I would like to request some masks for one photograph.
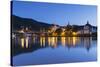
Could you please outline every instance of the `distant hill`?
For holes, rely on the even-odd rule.
[[[12,29],[13,30],[18,30],[22,28],[20,27],[28,27],[32,29],[32,30],[41,31],[39,30],[43,28],[47,29],[51,26],[53,25],[51,24],[49,24],[42,22],[37,21],[33,19],[24,18],[13,15],[11,15]]]

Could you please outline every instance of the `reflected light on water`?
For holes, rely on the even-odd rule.
[[[84,40],[84,47],[87,48],[88,51],[90,48],[91,43],[92,41],[92,37],[85,37]]]
[[[40,44],[41,46],[45,46],[45,37],[40,37]]]
[[[52,37],[51,40],[51,45],[54,47],[58,46],[57,45],[57,37]]]
[[[66,46],[70,46],[68,47],[75,46],[81,43],[82,44],[83,44],[86,49],[89,49],[92,41],[92,38],[88,37],[81,38],[75,37],[40,37],[40,39],[35,37],[33,37],[33,40],[30,39],[32,38],[28,37],[23,38],[25,37],[21,38],[21,47],[24,48],[28,48],[31,42],[32,41],[34,42],[32,43],[36,45],[36,43],[40,43],[41,48],[42,47],[47,47],[44,45],[48,44],[46,45],[52,47],[56,48],[58,45],[60,41],[61,43],[61,45],[65,47]],[[60,38],[60,39],[59,40],[59,38]],[[39,39],[39,40],[38,41],[38,39]]]
[[[57,40],[58,42],[58,37],[46,37],[48,38],[44,37],[40,37],[40,44],[41,46],[45,46],[46,45],[46,41],[47,39],[48,46],[55,47],[57,47],[57,42],[58,44]],[[77,37],[61,37],[61,42],[62,46],[70,45],[71,47],[71,45],[75,46],[77,42],[78,42]]]
[[[71,38],[73,39],[73,46],[75,46],[77,41],[77,38],[75,37]]]
[[[48,37],[48,45],[52,47],[56,47],[57,45],[57,37]]]
[[[21,45],[23,49],[24,47],[24,42],[25,44],[24,39],[25,38],[21,38]]]
[[[28,43],[29,37],[26,37],[26,48],[28,48]]]
[[[27,38],[21,38],[21,47],[24,48],[28,48],[29,44],[29,37],[25,37]]]
[[[45,46],[45,37],[43,37],[43,46]]]
[[[51,37],[48,37],[48,44],[50,47],[51,43]]]
[[[73,46],[77,46],[76,45],[78,42],[78,37],[65,37],[66,39],[61,40],[66,42],[64,43],[68,45],[70,46],[73,45]]]
[[[69,45],[71,45],[71,37],[67,37],[67,42],[65,42]]]
[[[51,46],[54,46],[55,44],[55,37],[52,37],[51,40]]]
[[[61,37],[61,42],[64,47],[66,44],[66,38],[65,37]]]
[[[35,45],[30,44],[33,40],[32,41],[32,37],[28,37],[20,38],[20,37],[17,39],[15,40],[18,40],[21,46],[20,47],[17,43],[18,47],[16,48],[20,48],[20,50],[18,49],[14,49],[18,52],[15,52],[15,55],[13,57],[14,61],[14,65],[17,64],[15,65],[20,64],[24,64],[24,62],[26,66],[26,62],[28,64],[33,64],[44,63],[50,61],[50,63],[53,62],[57,62],[63,60],[65,63],[65,61],[68,62],[74,62],[75,59],[75,62],[81,61],[82,62],[86,61],[84,60],[89,61],[93,61],[95,60],[96,62],[97,58],[97,40],[92,41],[94,40],[93,39],[89,37],[36,37],[35,43],[34,43]],[[22,49],[21,47],[22,45]],[[28,59],[28,63],[27,61]],[[24,48],[26,49],[23,49]],[[44,58],[41,58],[42,57]]]

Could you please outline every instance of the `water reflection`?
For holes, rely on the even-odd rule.
[[[28,48],[31,44],[36,45],[38,44],[36,43],[40,44],[41,47],[46,47],[47,46],[55,48],[60,45],[64,46],[63,47],[67,46],[68,47],[74,47],[72,46],[76,47],[74,46],[80,46],[85,47],[88,51],[90,49],[92,41],[92,37],[22,37],[24,38],[19,38],[20,40],[20,44],[22,48]]]
[[[20,39],[21,41],[20,40],[21,44],[20,42],[22,48],[28,48],[29,46],[29,37],[25,37],[24,39],[24,37]]]
[[[73,39],[73,46],[75,46],[77,41],[77,38],[75,37],[71,38]]]
[[[14,52],[12,53],[13,59],[13,63],[16,64],[27,64],[25,63],[29,64],[33,64],[46,63],[48,60],[49,62],[47,63],[55,63],[57,62],[58,64],[58,60],[60,62],[63,62],[59,60],[63,60],[65,62],[74,62],[74,61],[76,62],[81,61],[79,62],[84,61],[90,61],[94,60],[93,61],[97,59],[96,50],[97,40],[94,39],[96,38],[88,37],[22,37],[24,38],[17,37],[17,38],[13,40],[13,44],[17,45],[19,46],[15,47],[12,48]],[[24,54],[21,53],[26,53]],[[69,50],[70,48],[70,52]],[[41,54],[41,58],[40,56]],[[27,61],[28,59],[28,63]],[[19,55],[20,54],[22,55]]]
[[[66,46],[66,37],[61,37],[61,42],[64,47]]]
[[[45,37],[40,37],[40,45],[45,47],[45,41],[46,43],[45,38]]]
[[[55,48],[56,46],[57,48],[57,37],[51,37],[51,46]]]
[[[91,46],[92,38],[90,37],[85,37],[83,41],[84,41],[84,46],[89,52],[89,50]]]
[[[24,38],[21,38],[21,45],[23,49],[24,47]]]
[[[29,40],[28,42],[29,38],[30,37],[26,37],[26,48],[28,48],[28,44]]]

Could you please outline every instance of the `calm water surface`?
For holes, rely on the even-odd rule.
[[[19,45],[19,47],[25,52],[20,53],[19,51],[19,54],[14,56],[13,56],[12,60],[13,58],[13,65],[30,65],[45,64],[60,63],[66,63],[77,62],[92,61],[96,61],[97,57],[97,40],[95,38],[91,37],[28,37],[20,38],[19,37],[12,39],[13,43],[14,44],[11,44],[16,46]],[[29,50],[30,49],[32,50]]]

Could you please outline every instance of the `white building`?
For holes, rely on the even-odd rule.
[[[84,30],[84,34],[92,34],[92,27],[87,20],[87,23],[84,27],[83,32]]]
[[[77,34],[90,34],[91,36],[92,32],[92,27],[87,20],[87,24],[86,24],[82,27],[79,28],[81,29],[77,31]]]

